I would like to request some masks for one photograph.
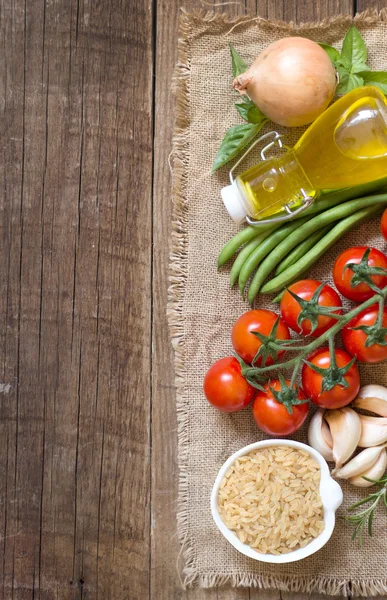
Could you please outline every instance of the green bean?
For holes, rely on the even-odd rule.
[[[248,242],[258,235],[260,232],[256,227],[248,226],[238,232],[232,239],[227,242],[221,251],[218,260],[218,268],[224,265],[242,245]]]
[[[354,198],[358,198],[366,194],[369,194],[382,188],[382,186],[387,185],[387,177],[367,184],[330,191],[324,192],[320,198],[314,201],[312,205],[302,213],[302,217],[319,213]],[[274,229],[274,224],[270,223],[256,227],[252,226],[247,226],[236,234],[222,249],[218,259],[218,268],[224,265],[234,254],[240,247],[254,238],[262,232]]]
[[[271,231],[266,231],[261,233],[254,238],[243,247],[239,253],[233,264],[232,268],[230,272],[230,284],[232,288],[237,281],[241,269],[247,259],[250,255],[262,242],[265,239],[271,234]]]
[[[318,231],[317,231],[298,245],[278,264],[275,274],[277,275],[284,271],[288,267],[298,261],[308,251],[328,232],[331,227],[330,224],[324,228]]]
[[[272,301],[273,304],[280,304],[281,301],[284,294],[286,290],[284,289],[278,293]]]
[[[321,196],[314,201],[312,205],[303,212],[301,216],[308,216],[325,211],[344,202],[362,197],[373,193],[380,190],[387,185],[387,178],[383,178],[369,183],[351,187],[343,188],[342,189],[324,192]]]
[[[383,208],[379,205],[372,205],[374,206],[364,208],[348,216],[332,228],[318,243],[297,262],[265,284],[259,292],[266,294],[278,292],[295,280],[303,273],[309,269],[329,248],[349,230]],[[251,295],[248,300],[254,299]]]
[[[229,261],[238,249],[243,245],[247,243],[264,231],[274,230],[282,225],[284,226],[288,223],[279,223],[276,228],[273,224],[256,227],[248,225],[227,242],[221,251],[218,260],[218,268],[219,268]],[[305,214],[316,214],[348,199],[349,190],[358,189],[356,188],[346,188],[346,189],[328,193],[321,200],[317,200],[312,206],[305,210]],[[356,197],[356,192],[355,195],[350,197]]]
[[[262,259],[274,248],[291,233],[294,231],[307,221],[305,218],[290,222],[276,231],[272,232],[250,255],[245,262],[239,273],[239,285],[242,296],[244,295],[244,289],[249,278]]]
[[[294,247],[316,231],[327,225],[351,215],[363,208],[367,208],[375,204],[387,204],[387,194],[381,194],[350,201],[330,209],[310,219],[304,224],[298,227],[297,231],[293,235],[288,237],[278,244],[266,258],[260,266],[254,276],[249,288],[248,299],[251,304],[264,281],[269,274],[290,251]]]

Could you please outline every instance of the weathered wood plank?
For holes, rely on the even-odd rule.
[[[356,12],[362,12],[367,9],[373,9],[380,10],[384,8],[387,8],[387,4],[386,0],[355,0],[356,8]]]
[[[0,457],[3,467],[0,471],[0,534],[1,540],[0,581],[1,599],[60,598],[151,598],[197,600],[279,598],[279,593],[254,590],[180,590],[175,566],[179,548],[175,531],[177,477],[172,358],[165,318],[170,202],[170,180],[165,158],[169,155],[173,114],[169,83],[175,58],[178,2],[157,1],[157,18],[154,201],[153,340],[152,564],[149,582],[149,422],[151,225],[152,1],[114,2],[2,0],[0,32],[2,42],[0,92],[2,146],[0,203],[2,234],[0,241],[2,259],[0,309],[4,324],[0,344]],[[247,0],[243,3],[216,8],[232,14],[257,13],[268,18],[307,21],[352,10],[348,0],[295,1]],[[387,4],[358,0],[358,11]],[[302,600],[300,595],[282,594],[282,599]],[[187,9],[210,7],[197,2]]]
[[[230,588],[217,588],[217,600],[250,600],[250,591],[247,587],[246,589]],[[267,599],[263,598],[263,600],[276,600],[273,598]],[[279,600],[279,595],[277,599]]]
[[[354,0],[319,0],[318,2],[311,0],[288,0],[284,2],[277,0],[273,2],[269,0],[257,0],[257,14],[265,18],[273,20],[293,21],[298,23],[307,22],[317,22],[327,17],[342,14],[348,14],[352,15],[354,12]]]
[[[1,512],[0,519],[1,554],[0,599],[23,599],[84,598],[145,599],[149,597],[150,316],[152,115],[152,2],[99,1],[2,1],[0,69],[3,75],[0,102],[2,113],[2,184],[0,189],[2,289],[0,308],[3,324],[0,347],[2,395],[0,405]]]
[[[178,570],[181,562],[178,557],[180,548],[177,536],[177,525],[176,521],[178,469],[177,464],[177,423],[176,419],[173,356],[166,319],[166,307],[168,280],[168,263],[169,249],[167,241],[170,234],[171,212],[171,181],[168,163],[171,147],[174,103],[171,91],[171,79],[176,57],[178,31],[179,3],[162,0],[157,2],[157,24],[155,46],[155,101],[153,195],[153,286],[152,383],[152,490],[151,585],[151,597],[160,600],[172,600],[185,596],[180,587]]]
[[[281,600],[311,600],[311,595],[309,594],[305,594],[297,592],[293,593],[294,592],[281,592]],[[313,593],[313,600],[326,600],[327,596],[326,594],[317,594]]]
[[[41,474],[44,439],[44,399],[39,393],[38,352],[40,328],[39,318],[41,261],[39,256],[41,241],[41,180],[35,177],[35,171],[41,172],[44,164],[45,137],[44,132],[44,94],[34,94],[35,81],[41,78],[40,48],[31,43],[31,36],[42,39],[42,8],[37,6],[37,20],[27,24],[28,13],[24,4],[4,3],[1,25],[4,52],[0,58],[3,86],[1,93],[2,127],[1,187],[2,261],[1,277],[2,291],[1,382],[5,385],[0,405],[1,469],[4,474],[2,489],[2,514],[0,536],[2,540],[2,596],[8,599],[11,589],[17,598],[25,598],[34,585],[35,566],[39,561],[39,547]]]
[[[154,207],[153,293],[154,303],[153,328],[153,359],[152,382],[153,395],[152,412],[152,554],[151,595],[159,600],[189,599],[194,600],[213,600],[214,590],[191,590],[183,592],[180,587],[176,569],[179,546],[176,533],[177,484],[177,462],[176,423],[174,394],[173,358],[165,319],[166,303],[166,291],[168,283],[168,249],[165,241],[169,237],[171,213],[170,190],[170,173],[167,165],[171,147],[171,134],[173,123],[173,99],[171,95],[170,84],[176,53],[178,25],[179,3],[159,0],[157,4],[156,73],[155,114]],[[280,0],[273,2],[266,0],[246,0],[245,7],[247,13],[273,19],[314,20],[333,14],[352,12],[352,0],[343,0],[339,2],[324,2],[321,9],[314,8],[321,3],[305,2],[299,16],[296,11],[296,2],[284,3]],[[279,600],[280,592],[221,588],[218,592],[218,597],[239,600],[264,598],[268,600]],[[243,4],[226,4],[215,9],[232,15],[243,14]],[[185,5],[187,10],[203,9],[210,10],[209,3],[191,2]]]
[[[266,590],[256,589],[254,588],[249,590],[250,593],[249,600],[281,600],[282,596],[280,591],[272,590]]]
[[[157,6],[156,69],[154,161],[154,213],[153,264],[153,338],[152,403],[152,552],[151,597],[160,600],[214,600],[226,597],[235,600],[245,600],[247,591],[234,589],[230,592],[213,590],[192,589],[182,592],[177,569],[179,548],[176,530],[177,492],[178,469],[177,464],[177,443],[173,362],[173,355],[165,316],[168,284],[168,239],[170,234],[171,214],[171,183],[168,159],[171,149],[172,132],[174,116],[174,102],[171,90],[171,79],[176,58],[178,31],[179,3],[166,0],[158,0]],[[197,1],[185,5],[188,10],[211,9]],[[224,8],[230,14],[244,14],[239,5],[229,5]]]

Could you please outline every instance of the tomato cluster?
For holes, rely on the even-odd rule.
[[[387,284],[387,256],[377,249],[364,246],[349,248],[339,256],[334,264],[333,275],[335,285],[344,297],[357,303],[361,303],[373,297],[378,290],[384,288]],[[377,363],[387,359],[387,312],[384,308],[378,323],[379,304],[374,304],[363,311],[344,327],[342,334],[342,338],[345,349],[359,361],[369,363]],[[385,212],[382,219],[387,220],[387,213]]]
[[[248,383],[243,373],[243,365],[271,365],[284,355],[286,348],[286,343],[290,341],[290,331],[282,318],[273,311],[261,309],[246,312],[238,318],[233,327],[231,336],[233,347],[240,360],[234,357],[226,357],[215,362],[206,373],[204,380],[204,390],[207,400],[218,409],[225,412],[235,412],[245,407],[254,399],[252,411],[255,421],[262,430],[271,435],[288,435],[295,432],[304,422],[308,413],[308,402],[301,388],[290,385],[290,381],[275,379],[263,385],[261,390]],[[294,396],[287,405],[286,396]],[[284,397],[283,402],[279,401],[281,393]]]
[[[266,382],[251,377],[255,367],[265,367],[277,364],[287,351],[295,350],[295,342],[291,339],[290,330],[300,335],[318,338],[332,327],[342,318],[343,310],[340,296],[331,286],[312,279],[305,279],[291,285],[283,294],[280,303],[280,315],[265,309],[250,310],[239,317],[232,328],[231,339],[236,356],[219,359],[209,369],[204,378],[204,392],[207,399],[212,405],[224,412],[233,412],[243,409],[253,401],[252,414],[257,425],[268,434],[278,436],[291,434],[301,427],[308,413],[309,400],[319,406],[330,409],[346,406],[357,396],[360,386],[360,378],[356,360],[371,363],[379,362],[387,358],[387,309],[376,302],[361,312],[342,329],[344,349],[334,348],[332,335],[328,346],[318,347],[303,360],[301,372],[302,388],[281,375]],[[346,298],[359,303],[372,298],[379,290],[387,285],[387,257],[377,249],[356,246],[345,251],[336,260],[333,271],[333,277],[336,288]],[[387,240],[387,215],[386,211],[386,236]]]

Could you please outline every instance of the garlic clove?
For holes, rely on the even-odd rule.
[[[325,410],[320,408],[314,414],[310,422],[308,432],[308,439],[310,446],[317,450],[327,461],[334,461],[332,450],[333,441],[328,427],[323,418]],[[329,437],[332,439],[332,444],[330,447],[327,442],[325,436]],[[323,427],[328,431],[329,435],[325,432],[324,436]]]
[[[372,467],[379,458],[380,454],[384,451],[384,446],[377,446],[368,448],[362,451],[345,465],[334,472],[335,476],[342,479],[348,479],[360,475]]]
[[[372,417],[363,415],[359,415],[361,426],[361,436],[358,445],[363,448],[382,445],[387,441],[387,418],[379,417]]]
[[[376,424],[387,425],[387,418],[385,417],[379,417],[368,415],[359,414],[360,419],[365,422],[370,423]]]
[[[327,411],[324,416],[328,423],[333,440],[333,457],[337,468],[341,467],[352,455],[356,449],[361,435],[361,425],[359,415],[350,408],[346,407],[344,408]]]
[[[379,415],[383,417],[387,417],[387,388],[380,385],[366,385],[360,389],[358,396],[353,403],[353,407],[369,411]]]
[[[387,453],[385,448],[379,456],[379,457],[372,467],[367,470],[359,475],[348,479],[350,483],[358,487],[372,487],[373,483],[364,479],[363,476],[373,480],[379,480],[384,474],[386,470],[387,464]]]
[[[381,385],[375,384],[367,384],[369,385],[362,386],[359,391],[358,396],[360,398],[375,397],[380,398],[387,401],[387,387]]]
[[[326,443],[331,450],[333,447],[333,438],[327,423],[323,418],[321,427],[322,435]]]

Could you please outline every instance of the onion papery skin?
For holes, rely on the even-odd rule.
[[[308,39],[300,37],[289,37],[270,44],[257,58],[248,70],[234,79],[233,87],[242,94],[246,94],[269,119],[277,124],[289,127],[301,126],[313,122],[328,106],[333,99],[337,83],[336,71],[325,51],[316,43]]]

